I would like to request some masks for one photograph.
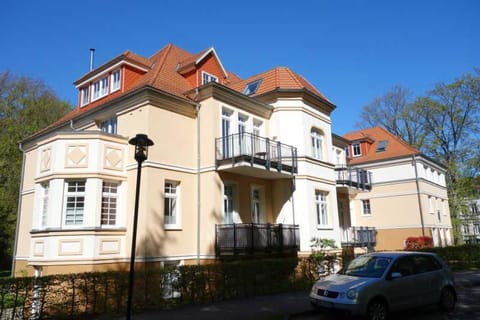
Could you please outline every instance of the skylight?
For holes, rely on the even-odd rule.
[[[386,140],[381,140],[383,141],[379,141],[376,151],[377,152],[382,152],[386,150],[387,145],[388,141]]]
[[[259,86],[262,81],[262,79],[257,79],[259,80],[256,80],[247,84],[243,91],[243,94],[248,95],[250,95],[255,94],[258,89]]]

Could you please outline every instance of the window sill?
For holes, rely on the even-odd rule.
[[[178,225],[164,225],[164,230],[169,231],[181,231],[182,229],[182,227]]]
[[[317,225],[317,230],[333,230],[333,227],[328,225]]]

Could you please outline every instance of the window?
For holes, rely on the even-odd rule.
[[[262,81],[263,80],[260,79],[256,80],[247,84],[243,91],[243,94],[248,95],[250,95],[255,94],[258,89],[259,86]]]
[[[233,186],[231,185],[225,185],[224,188],[224,223],[227,224],[232,224],[233,222],[234,205],[233,196],[234,191],[233,190]]]
[[[477,223],[473,225],[473,233],[477,235],[479,235],[480,233],[480,224]]]
[[[90,93],[89,86],[87,86],[81,89],[81,106],[83,106],[89,103],[90,97]]]
[[[348,145],[345,149],[346,158],[347,157],[351,156],[350,155],[350,148]]]
[[[117,132],[117,119],[116,117],[112,117],[112,118],[102,121],[100,126],[102,131],[108,133],[112,134],[116,134]]]
[[[121,78],[121,74],[119,69],[111,74],[111,92],[112,92],[116,91],[120,89]]]
[[[429,204],[429,212],[432,214],[436,213],[435,212],[435,207],[434,198],[432,196],[428,196]]]
[[[387,140],[383,140],[379,142],[377,147],[376,152],[382,152],[386,150],[387,145],[388,141]]]
[[[231,120],[232,112],[228,110],[224,109],[223,111],[222,109],[222,144],[223,158],[229,158],[231,154],[231,147],[230,137],[229,137],[231,133]]]
[[[98,81],[93,84],[93,97],[92,99],[93,101],[98,99],[108,94],[108,77],[106,77]]]
[[[164,186],[164,222],[165,226],[170,227],[179,225],[178,208],[178,201],[179,193],[178,195],[179,188],[179,184],[175,182],[166,182]]]
[[[48,182],[44,184],[42,184],[42,189],[43,193],[42,196],[41,223],[41,227],[45,227],[47,225],[48,211],[49,195],[49,191],[50,187]]]
[[[85,180],[78,180],[74,181],[66,181],[65,204],[65,225],[79,225],[83,224],[84,219],[85,197]]]
[[[469,226],[466,224],[464,224],[463,227],[463,233],[466,235],[470,234],[469,233]]]
[[[362,214],[365,215],[371,215],[371,211],[370,200],[362,200]]]
[[[118,184],[113,182],[103,182],[102,189],[102,193],[101,216],[101,225],[116,225],[117,209],[117,204]]]
[[[361,150],[360,143],[353,143],[352,145],[353,153],[353,157],[356,157],[361,156]]]
[[[312,128],[311,133],[312,152],[312,156],[316,159],[322,160],[323,158],[323,135],[317,130]]]
[[[202,84],[206,84],[210,82],[218,82],[218,78],[217,77],[210,74],[206,72],[202,72]]]
[[[472,203],[471,206],[471,211],[472,215],[478,215],[479,212],[478,207],[476,203]]]
[[[247,127],[248,117],[246,116],[238,114],[238,136],[239,150],[240,154],[244,154],[246,151],[246,140],[247,138],[245,134],[247,130]]]
[[[263,204],[263,189],[260,187],[253,187],[251,191],[251,202],[252,218],[252,222],[255,223],[264,223]]]
[[[328,225],[328,220],[327,199],[327,194],[324,192],[319,191],[315,191],[315,201],[317,217],[317,225],[324,226]]]

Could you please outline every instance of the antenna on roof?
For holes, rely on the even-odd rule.
[[[94,54],[95,50],[94,48],[90,48],[90,71],[94,70],[93,69],[94,63]]]

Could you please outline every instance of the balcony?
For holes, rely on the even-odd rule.
[[[275,224],[255,224],[222,224],[216,225],[216,256],[239,255],[268,254],[295,254],[299,249],[300,244],[299,225]]]
[[[342,239],[341,244],[342,248],[345,247],[361,247],[374,248],[376,245],[376,229],[373,227],[349,227],[351,228],[344,229],[342,235]]]
[[[260,168],[279,173],[292,175],[297,173],[297,150],[295,147],[281,143],[278,141],[273,141],[268,138],[249,133],[244,133],[240,134],[234,134],[216,139],[215,143],[216,165],[217,170],[230,170],[233,168],[245,167]]]
[[[359,189],[365,191],[370,191],[372,188],[372,179],[371,172],[363,169],[358,168],[340,167],[335,168],[337,185],[351,187],[349,188],[354,188]]]

